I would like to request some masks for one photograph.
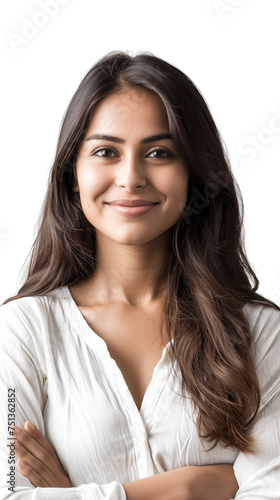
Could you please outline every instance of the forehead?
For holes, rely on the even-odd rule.
[[[153,92],[144,88],[131,88],[119,91],[118,91],[106,97],[96,105],[91,118],[90,127],[98,126],[98,128],[106,126],[106,131],[114,121],[118,123],[118,125],[127,124],[132,120],[138,123],[144,122],[160,125],[164,125],[168,130],[168,121],[165,108],[159,96]]]

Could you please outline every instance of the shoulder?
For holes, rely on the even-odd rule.
[[[251,303],[247,303],[243,309],[244,313],[247,318],[249,322],[252,334],[253,342],[258,345],[264,348],[270,344],[274,343],[276,341],[280,342],[280,311],[273,307],[266,305],[257,304]]]
[[[29,336],[33,336],[34,332],[42,331],[45,327],[50,325],[57,315],[57,309],[62,308],[61,300],[65,295],[65,287],[61,287],[44,295],[29,296],[16,299],[0,306],[0,340],[8,333],[10,338],[12,338],[14,334],[18,336],[28,333]]]

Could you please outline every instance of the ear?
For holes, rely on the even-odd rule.
[[[74,182],[72,189],[73,192],[77,192],[78,193],[79,192],[79,188],[77,183],[75,180],[75,184]]]

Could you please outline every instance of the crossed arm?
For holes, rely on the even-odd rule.
[[[121,491],[118,480],[101,485],[96,483],[84,484],[74,488],[62,467],[54,449],[38,430],[30,431],[26,428],[17,440],[22,446],[20,451],[16,450],[16,458],[27,463],[24,467],[18,466],[19,473],[30,481],[35,488],[46,488],[39,491],[40,498],[64,498],[64,488],[71,488],[71,498],[112,498],[112,493],[123,499],[125,493],[128,500],[175,500],[186,499],[228,500],[235,497],[238,486],[231,466],[224,464],[211,466],[183,467],[135,481],[124,483]],[[239,499],[254,500],[260,498],[268,500],[279,497],[280,458],[280,378],[279,363],[280,341],[280,312],[268,312],[266,308],[259,308],[255,318],[254,336],[255,342],[255,361],[261,386],[262,399],[261,406],[251,428],[252,434],[257,444],[257,452],[250,459],[242,452],[238,453],[233,467],[240,486],[236,496]],[[27,320],[20,310],[14,310],[7,305],[0,309],[0,349],[1,353],[0,376],[0,389],[2,401],[6,398],[6,390],[11,385],[18,388],[18,421],[24,421],[27,415],[20,410],[26,407],[28,398],[32,403],[26,410],[36,422],[40,422],[43,430],[42,414],[46,398],[46,394],[43,385],[43,374],[48,371],[41,371],[40,366],[45,363],[44,358],[38,360],[38,353],[44,352],[44,344],[36,343],[24,324],[33,321],[33,316]],[[4,485],[6,481],[5,471],[7,452],[3,425],[1,428],[0,467],[2,474],[1,498],[9,498],[10,494]],[[37,493],[19,478],[21,483],[16,494],[17,498],[28,498],[37,497]],[[0,417],[4,423],[5,414],[3,403]]]
[[[145,478],[123,484],[126,494],[127,500],[144,500],[148,498],[154,500],[227,500],[234,497],[238,489],[238,485],[231,465],[223,464],[219,465],[183,467]],[[16,449],[17,467],[21,474],[28,478],[34,487],[41,487],[72,488],[71,482],[61,464],[54,448],[37,428],[31,429],[26,421],[24,430],[15,426],[15,441],[19,445]]]

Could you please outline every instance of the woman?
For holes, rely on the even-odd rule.
[[[6,300],[0,309],[2,414],[1,438],[2,498],[10,498],[14,479],[17,498],[66,499],[214,499],[275,499],[279,489],[280,448],[279,410],[280,406],[279,347],[280,308],[256,292],[259,282],[246,257],[241,236],[243,215],[238,204],[237,190],[219,134],[205,102],[192,81],[177,68],[149,53],[141,53],[133,57],[115,50],[98,61],[85,76],[71,101],[63,121],[37,236],[33,248],[28,275],[17,295]],[[11,469],[14,455],[17,459],[16,470]],[[7,393],[9,397],[9,420],[6,410]],[[33,430],[28,427],[27,420],[36,426]]]

